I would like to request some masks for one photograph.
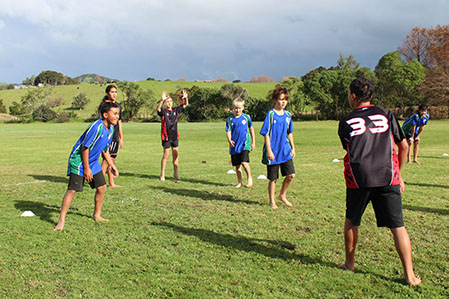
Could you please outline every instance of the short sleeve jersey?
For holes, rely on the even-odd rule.
[[[250,150],[252,141],[249,130],[252,126],[252,122],[250,117],[248,114],[242,113],[238,118],[233,115],[229,116],[226,121],[226,128],[225,126],[226,131],[231,131],[231,140],[235,142],[235,147],[230,147],[230,154],[233,155],[238,154],[245,150]]]
[[[394,116],[390,111],[371,105],[357,107],[340,121],[338,133],[343,147],[347,152],[344,161],[345,168],[344,173],[347,188],[354,188],[382,187],[400,184],[399,162],[397,157],[395,144],[402,141],[405,138],[399,124]]]
[[[429,113],[426,113],[423,117],[419,117],[419,113],[415,113],[404,122],[402,126],[402,129],[405,134],[408,138],[411,137],[412,133],[412,127],[416,125],[416,128],[414,136],[418,136],[419,131],[419,127],[426,125],[427,125],[430,117]]]
[[[179,133],[177,128],[178,120],[180,115],[184,110],[183,104],[170,110],[162,108],[158,115],[161,116],[161,137],[162,141],[174,141],[179,139]]]
[[[263,152],[262,163],[268,165],[275,165],[283,163],[293,158],[291,154],[291,149],[288,137],[289,133],[293,133],[293,127],[291,115],[288,111],[284,110],[284,115],[278,115],[273,109],[268,112],[266,116],[262,127],[259,133],[264,136],[267,135],[269,136],[271,148],[275,158],[273,161],[269,160],[267,156],[267,151],[266,146],[264,143]]]
[[[112,139],[114,128],[111,124],[110,131],[105,127],[103,121],[100,119],[95,122],[90,124],[86,130],[77,141],[71,152],[69,157],[67,175],[73,173],[82,176],[84,175],[84,170],[82,158],[82,148],[84,147],[89,148],[89,166],[93,174],[94,175],[103,170],[102,169],[99,160],[100,155],[102,152],[107,150]]]
[[[113,137],[112,141],[117,142],[120,140],[119,130],[117,129],[118,127],[114,131]],[[98,108],[98,114],[100,119],[102,118],[101,113],[101,106],[104,104],[102,103],[109,102],[104,100],[100,103],[100,104]],[[116,103],[119,107],[119,120],[122,120],[122,106],[117,102],[113,102]]]

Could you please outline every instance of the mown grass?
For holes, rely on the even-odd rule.
[[[297,175],[288,194],[295,207],[270,210],[267,197],[267,181],[256,179],[253,189],[235,189],[236,177],[225,172],[231,169],[223,123],[180,123],[180,166],[181,182],[170,179],[163,183],[159,181],[161,150],[159,135],[160,124],[124,123],[125,147],[119,151],[117,165],[121,173],[116,182],[125,188],[108,189],[102,215],[111,219],[110,223],[95,223],[90,218],[93,208],[93,190],[87,188],[74,199],[63,232],[52,232],[58,218],[62,196],[67,188],[66,168],[67,158],[71,148],[86,127],[86,123],[50,124],[0,124],[0,138],[3,152],[0,158],[0,297],[101,297],[136,298],[157,297],[195,298],[264,297],[289,298],[445,298],[449,296],[448,263],[449,211],[447,173],[449,158],[442,155],[448,151],[447,121],[432,121],[422,134],[421,165],[406,165],[403,175],[408,185],[403,198],[405,222],[412,240],[415,270],[424,279],[421,286],[409,287],[404,284],[400,262],[395,251],[390,231],[376,227],[373,211],[369,206],[362,222],[357,256],[357,270],[354,274],[335,267],[344,259],[342,227],[344,222],[345,196],[342,162],[332,163],[333,158],[343,159],[344,154],[336,134],[337,121],[297,122],[293,125],[297,154],[295,161]],[[262,139],[257,135],[256,150],[250,155],[254,178],[266,172],[261,160]],[[36,217],[19,217],[26,210],[34,211]],[[261,123],[255,123],[256,132],[260,131]],[[167,174],[173,170],[169,164]]]
[[[56,111],[71,111],[72,98],[80,93],[85,93],[91,101],[83,110],[73,110],[79,118],[85,119],[89,117],[97,111],[98,105],[101,101],[105,93],[104,92],[107,84],[82,84],[50,87],[52,91],[51,98],[63,97],[64,104],[53,109]],[[215,83],[180,81],[137,81],[136,83],[144,90],[153,90],[155,97],[155,101],[160,100],[161,91],[174,92],[180,88],[190,88],[193,86],[197,86],[201,88],[213,88],[218,89],[226,83]],[[247,89],[250,96],[257,98],[265,99],[268,91],[272,89],[277,83],[237,83],[237,85]],[[18,90],[0,90],[0,96],[9,113],[9,108],[13,102],[20,102],[22,98],[30,89],[20,89]],[[118,98],[119,103],[123,101],[123,95],[119,89]]]

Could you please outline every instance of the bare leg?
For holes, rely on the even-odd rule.
[[[170,150],[170,148],[163,148],[163,156],[161,162],[161,170],[160,179],[161,181],[165,181],[165,171],[168,158]]]
[[[345,252],[345,263],[338,266],[341,268],[347,270],[354,271],[356,245],[358,240],[358,226],[354,226],[351,221],[347,218],[345,220],[344,230]]]
[[[64,227],[66,215],[70,207],[72,200],[73,199],[77,192],[73,190],[67,190],[63,198],[60,215],[58,222],[54,229],[54,231],[62,231]]]
[[[286,206],[291,207],[292,207],[292,204],[287,200],[286,195],[289,188],[295,176],[295,174],[290,174],[285,177],[283,181],[280,193],[278,197],[279,200],[283,202]]]
[[[242,172],[241,165],[237,165],[236,168],[236,173],[238,181],[238,184],[234,187],[239,188],[242,186]]]
[[[412,159],[411,161],[411,148],[413,144],[412,142],[408,140],[408,144],[407,159],[407,163],[411,163]]]
[[[180,178],[178,168],[178,160],[179,152],[178,147],[173,147],[172,150],[173,165],[174,171],[174,178],[178,180],[180,180]]]
[[[117,185],[115,184],[114,177],[109,167],[107,167],[108,178],[109,182],[109,187],[114,188],[122,187],[123,186]],[[115,163],[116,158],[112,158],[111,156],[112,161]]]
[[[396,249],[398,253],[404,269],[404,273],[405,279],[408,285],[417,285],[421,283],[421,278],[415,275],[414,273],[412,261],[411,242],[407,231],[405,227],[395,228],[391,229],[394,239]]]
[[[102,204],[103,204],[105,192],[106,190],[106,186],[101,186],[97,188],[94,199],[94,209],[93,220],[98,221],[109,221],[109,219],[102,218],[101,215]]]
[[[245,162],[242,163],[242,164],[245,171],[247,175],[247,185],[244,187],[249,188],[253,186],[253,181],[251,173],[251,169],[249,163]]]
[[[270,205],[272,209],[277,209],[278,207],[275,202],[275,190],[276,180],[269,180],[268,185],[268,191],[269,195]]]
[[[420,161],[419,163],[418,158],[419,146],[420,142],[419,141],[415,141],[413,150],[413,154],[414,158],[413,161],[414,163],[418,163],[419,165]]]

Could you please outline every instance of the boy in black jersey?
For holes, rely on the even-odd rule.
[[[180,179],[178,169],[178,155],[179,135],[177,127],[178,119],[180,115],[188,105],[188,96],[187,91],[183,88],[182,95],[182,103],[173,109],[173,101],[171,97],[166,95],[166,91],[162,91],[162,98],[157,107],[157,112],[160,117],[161,115],[161,135],[163,150],[163,156],[161,162],[161,167],[160,180],[165,182],[165,174],[166,164],[169,156],[170,148],[172,149],[173,164],[174,170],[174,177],[178,180]],[[163,104],[165,104],[166,108],[162,108]]]
[[[361,218],[367,205],[371,200],[375,213],[378,227],[389,227],[393,235],[396,249],[400,257],[404,270],[405,281],[410,285],[419,285],[422,279],[414,274],[412,262],[411,243],[403,221],[401,193],[405,191],[405,185],[400,172],[407,158],[408,145],[403,133],[396,119],[390,111],[375,106],[370,103],[375,86],[368,80],[364,78],[360,78],[353,81],[350,85],[348,98],[350,105],[354,110],[340,121],[338,133],[343,146],[347,153],[344,159],[345,169],[344,173],[347,187],[346,206],[346,217],[344,229],[346,260],[340,267],[344,269],[354,271],[354,261],[356,244],[358,239],[358,226],[360,226]],[[400,151],[396,154],[395,143]]]

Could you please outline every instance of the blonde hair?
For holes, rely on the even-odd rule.
[[[235,107],[240,104],[242,104],[244,106],[245,101],[241,98],[239,96],[237,99],[236,97],[233,101],[233,107]]]

